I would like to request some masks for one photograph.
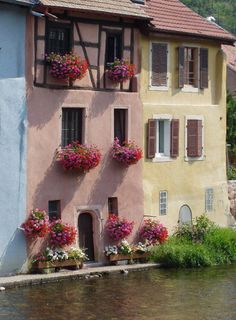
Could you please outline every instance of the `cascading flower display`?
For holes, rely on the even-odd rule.
[[[140,237],[145,240],[147,240],[149,244],[162,243],[167,239],[168,235],[168,233],[167,228],[157,221],[156,220],[146,219],[143,224],[140,230]]]
[[[121,146],[118,138],[115,138],[112,148],[111,153],[113,158],[118,161],[126,165],[127,166],[134,164],[136,164],[142,157],[142,149],[136,145],[133,141],[124,142],[123,146],[122,144]]]
[[[112,63],[108,63],[107,66],[107,68],[108,78],[113,81],[116,82],[120,83],[125,81],[133,77],[135,73],[134,70],[135,70],[135,66],[134,64],[130,64],[129,62],[125,60],[115,59],[116,60]]]
[[[46,61],[50,63],[50,68],[49,73],[50,73],[52,77],[59,79],[69,79],[73,80],[80,79],[85,75],[88,68],[88,64],[86,60],[83,60],[78,56],[72,53],[68,53],[63,55],[54,53],[53,52],[47,55],[46,56]]]
[[[38,238],[43,238],[49,231],[49,218],[46,212],[37,208],[32,210],[29,217],[28,218],[21,226],[23,229],[24,233],[27,238],[33,238],[31,239]]]
[[[53,221],[50,225],[49,242],[52,247],[62,247],[73,244],[75,240],[77,232],[75,228],[75,227],[72,226],[68,224],[64,223],[59,219],[60,220]]]
[[[123,218],[121,218],[113,214],[110,214],[106,222],[105,228],[106,228],[107,233],[110,238],[116,241],[122,240],[130,235],[133,229],[134,223],[133,221],[128,221],[127,219]]]
[[[81,144],[77,141],[75,141],[65,147],[59,151],[58,151],[57,155],[57,159],[62,166],[65,170],[71,170],[75,169],[82,172],[87,172],[91,169],[96,167],[99,163],[101,159],[101,154],[97,147],[93,145],[83,145]]]

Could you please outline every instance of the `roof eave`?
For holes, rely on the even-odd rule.
[[[156,33],[163,33],[171,35],[178,36],[194,37],[200,39],[210,40],[220,42],[221,44],[234,45],[235,41],[236,43],[236,39],[235,37],[229,38],[220,37],[207,35],[201,34],[190,33],[188,32],[174,31],[156,28],[154,27],[149,27],[149,31]]]

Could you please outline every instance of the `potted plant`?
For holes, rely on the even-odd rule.
[[[60,220],[55,220],[50,224],[49,241],[50,245],[53,247],[61,247],[70,245],[74,243],[77,232],[74,226],[64,223]]]
[[[73,53],[68,53],[63,55],[54,53],[53,52],[47,55],[46,56],[46,61],[50,64],[50,68],[49,72],[52,77],[63,80],[64,79],[68,80],[70,79],[74,81],[75,80],[83,78],[86,73],[88,68],[88,64],[86,60],[82,60],[79,56]]]
[[[57,155],[57,159],[62,166],[65,170],[77,170],[80,172],[87,172],[91,169],[96,167],[99,163],[101,159],[101,154],[97,147],[93,145],[85,145],[81,144],[77,141],[75,141],[65,147],[59,151],[58,151]]]
[[[49,231],[49,218],[46,212],[37,208],[32,210],[29,217],[28,218],[21,226],[23,230],[26,237],[29,238],[35,239],[36,238],[43,238]]]
[[[136,145],[133,141],[124,142],[123,145],[121,145],[118,138],[115,138],[112,148],[111,153],[112,157],[119,162],[127,166],[134,164],[136,164],[142,157],[142,149]]]
[[[168,233],[167,228],[157,221],[156,220],[146,219],[141,227],[140,232],[140,237],[148,242],[150,245],[158,243],[163,243],[167,238],[168,237]]]
[[[108,236],[115,241],[118,241],[123,239],[129,236],[131,233],[133,229],[134,223],[133,221],[128,221],[127,219],[123,218],[121,218],[113,214],[110,214],[106,222],[105,226]]]
[[[121,59],[114,59],[116,60],[112,63],[108,63],[107,66],[107,70],[108,78],[113,81],[119,83],[121,83],[133,77],[134,75],[135,66],[134,64],[130,64],[127,60]]]

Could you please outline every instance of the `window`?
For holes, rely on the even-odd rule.
[[[121,32],[115,32],[113,33],[107,32],[106,49],[106,63],[109,63],[114,62],[115,58],[121,59],[122,57],[122,36]]]
[[[61,209],[60,200],[52,200],[48,202],[48,212],[49,218],[52,222],[52,220],[56,220],[61,218]]]
[[[167,191],[160,191],[159,196],[159,209],[160,215],[166,215],[167,213]]]
[[[128,110],[126,109],[114,109],[114,138],[118,138],[121,144],[127,139],[127,124]]]
[[[148,124],[148,152],[147,157],[151,159],[156,158],[154,159],[164,160],[170,158],[174,158],[178,157],[179,151],[179,119],[171,119],[171,116],[167,115],[158,115],[156,119],[149,119]]]
[[[83,141],[82,133],[83,131],[83,115],[84,109],[82,108],[63,108],[62,111],[62,147],[63,147],[69,144],[74,141],[79,141],[81,144]]]
[[[166,88],[167,86],[167,65],[168,45],[164,43],[151,43],[151,47],[150,72],[151,77],[150,78],[150,87],[154,89],[159,87],[162,88]]]
[[[204,139],[203,130],[204,120],[202,116],[187,116],[186,119],[185,141],[185,159],[188,160],[203,160],[204,156]]]
[[[212,212],[213,210],[214,193],[214,192],[213,188],[207,188],[205,191],[205,211],[208,212]]]
[[[71,32],[70,25],[57,23],[49,21],[47,27],[47,34],[46,49],[46,53],[50,53],[52,52],[56,53],[63,54],[67,53],[71,51],[71,45],[70,36]]]
[[[204,48],[185,47],[181,47],[177,50],[179,50],[179,88],[183,88],[187,86],[204,89],[204,88],[208,88],[208,49]]]
[[[118,215],[118,198],[116,197],[109,197],[108,200],[108,212],[109,214],[113,214]]]

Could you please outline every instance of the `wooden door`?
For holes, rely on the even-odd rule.
[[[90,261],[94,261],[94,250],[93,231],[93,219],[90,213],[86,212],[79,214],[78,224],[79,236],[79,245],[81,248],[85,248],[85,251]]]

